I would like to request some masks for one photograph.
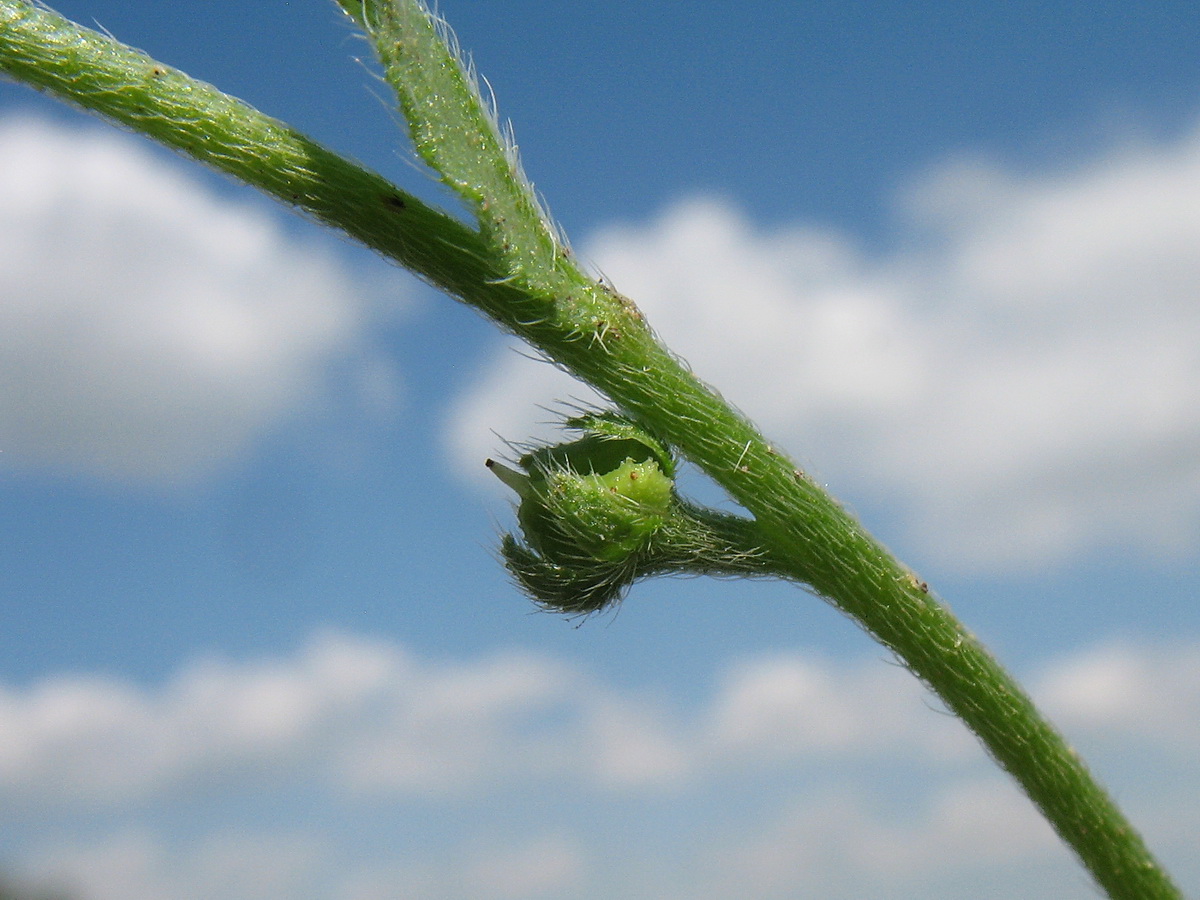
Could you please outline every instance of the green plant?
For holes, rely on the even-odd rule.
[[[580,417],[568,423],[584,433],[575,443],[530,450],[517,470],[495,468],[520,497],[523,540],[507,536],[502,553],[520,583],[541,602],[570,613],[588,613],[614,600],[634,578],[673,571],[775,576],[801,583],[858,621],[972,728],[998,763],[1013,775],[1104,889],[1115,898],[1164,898],[1181,896],[1123,815],[1025,693],[934,595],[799,468],[659,343],[633,302],[582,271],[536,201],[510,146],[443,28],[419,0],[339,0],[343,8],[371,37],[420,155],[465,202],[476,221],[469,227],[242,103],[99,34],[81,28],[26,0],[0,0],[0,70],[173,146],[337,227],[473,306],[606,395],[617,410]],[[694,462],[751,514],[740,518],[697,507],[678,496],[673,485],[674,452]]]

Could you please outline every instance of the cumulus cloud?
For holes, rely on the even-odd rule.
[[[848,662],[806,652],[742,660],[727,667],[708,694],[676,700],[608,686],[569,665],[523,652],[456,661],[423,660],[391,642],[324,634],[290,657],[239,663],[207,661],[189,665],[157,688],[76,675],[0,690],[0,800],[5,830],[24,852],[21,874],[43,884],[84,884],[89,898],[321,896],[357,900],[408,894],[425,897],[612,896],[634,883],[669,883],[689,897],[875,896],[888,885],[897,897],[963,896],[967,883],[995,884],[994,896],[1088,896],[1078,869],[1025,799],[999,775],[957,723],[933,710],[912,676],[873,657]],[[1187,865],[1196,827],[1195,722],[1200,721],[1200,650],[1182,642],[1177,646],[1110,646],[1058,661],[1033,680],[1037,700],[1060,717],[1069,735],[1100,735],[1117,753],[1152,746],[1178,808],[1158,804],[1142,763],[1120,793],[1132,807],[1154,804],[1153,837]],[[407,833],[419,821],[420,845],[379,838],[389,827]],[[623,872],[607,872],[608,842],[622,846]],[[642,816],[672,839],[644,844]]]
[[[293,659],[239,663],[207,659],[185,668],[156,690],[94,676],[60,676],[21,689],[0,687],[0,795],[10,803],[72,807],[121,806],[155,796],[214,793],[233,780],[244,785],[283,779],[314,782],[337,795],[460,796],[485,789],[503,779],[582,779],[600,789],[623,790],[677,780],[691,765],[677,732],[656,724],[658,711],[638,699],[618,696],[559,661],[508,654],[457,665],[420,661],[393,645],[334,635],[317,637]]]
[[[1185,750],[1200,746],[1200,647],[1181,643],[1151,648],[1129,644],[1111,644],[1095,648],[1072,659],[1063,661],[1043,674],[1035,689],[1039,700],[1056,719],[1072,730],[1126,742],[1133,740],[1143,744]]]
[[[204,832],[186,841],[171,841],[147,828],[124,828],[98,840],[81,840],[43,851],[25,864],[25,883],[86,900],[185,900],[207,898],[226,900],[290,900],[297,897],[325,897],[331,900],[394,900],[398,897],[418,897],[431,900],[519,900],[576,895],[585,872],[585,855],[575,841],[551,833],[515,842],[502,835],[487,846],[457,852],[454,865],[435,867],[419,860],[380,866],[338,856],[335,848],[315,831],[269,831],[234,828]]]
[[[49,851],[30,864],[31,880],[85,900],[183,900],[187,898],[221,898],[225,900],[281,900],[288,897],[313,896],[314,883],[319,882],[329,859],[327,849],[316,836],[298,833],[249,832],[241,829],[207,834],[182,846],[174,846],[149,830],[140,828],[120,830],[98,841],[72,843]]]
[[[1115,543],[1134,544],[1156,555],[1195,546],[1200,514],[1200,255],[1200,138],[1200,128],[1171,144],[1126,146],[1064,172],[1020,175],[981,163],[949,162],[902,193],[907,224],[889,253],[865,253],[849,235],[815,225],[758,228],[729,203],[708,197],[683,200],[649,223],[613,225],[592,236],[583,251],[623,291],[636,299],[665,340],[703,376],[841,491],[893,507],[926,554],[966,566],[1034,565]],[[499,354],[451,423],[450,443],[473,459],[495,451],[490,430],[520,440],[531,432],[531,410],[559,399],[592,396],[551,369],[506,351]]]
[[[507,781],[557,783],[565,779],[599,792],[678,788],[733,770],[821,761],[921,760],[956,767],[982,759],[974,740],[954,718],[938,712],[932,699],[907,671],[874,658],[841,662],[805,652],[748,659],[729,665],[699,708],[687,709],[607,687],[561,661],[515,652],[456,663],[422,660],[391,643],[326,633],[314,638],[293,657],[240,663],[210,659],[187,665],[157,689],[86,675],[50,677],[24,688],[0,687],[0,797],[10,804],[123,807],[149,797],[220,791],[233,779],[245,785],[268,779],[304,780],[338,796],[467,796]],[[1189,644],[1174,648],[1121,646],[1103,647],[1056,664],[1038,679],[1035,696],[1069,728],[1186,750],[1200,738],[1200,651]]]
[[[0,447],[6,465],[50,467],[128,481],[161,483],[201,476],[240,455],[262,434],[319,394],[332,362],[364,353],[358,345],[368,310],[330,254],[291,240],[263,210],[215,197],[200,182],[129,137],[110,130],[66,128],[35,119],[11,118],[0,122],[0,376]],[[373,369],[362,379],[379,381]]]
[[[868,756],[882,753],[955,760],[978,753],[955,720],[931,712],[922,689],[902,670],[871,659],[848,665],[800,655],[748,662],[732,668],[703,712],[693,716],[607,688],[559,661],[513,653],[456,665],[422,661],[391,644],[324,634],[291,659],[242,663],[208,660],[189,665],[157,690],[93,676],[59,676],[22,689],[0,687],[0,799],[30,805],[121,807],[150,797],[220,791],[233,779],[244,785],[280,779],[315,781],[338,796],[464,796],[512,779],[548,783],[571,779],[600,792],[677,788],[710,773],[762,761],[791,762],[813,755]]]
[[[902,745],[914,754],[950,758],[972,754],[975,741],[957,720],[947,715],[935,715],[923,705],[933,703],[918,681],[901,667],[880,663],[839,664],[816,657],[791,654],[745,662],[730,668],[711,708],[711,729],[716,745],[731,756],[755,759],[793,760],[804,756],[895,755]]]
[[[501,900],[555,896],[577,892],[584,873],[585,855],[575,842],[556,835],[539,837],[518,846],[507,846],[493,850],[473,861],[468,873],[469,885],[468,896]]]
[[[811,798],[793,806],[756,835],[731,837],[715,868],[721,873],[713,889],[703,896],[797,897],[916,896],[942,893],[934,881],[949,881],[964,873],[974,874],[970,897],[1073,896],[1073,892],[1057,894],[1043,882],[1031,893],[1021,893],[1022,870],[1067,855],[1053,831],[1014,787],[992,778],[947,784],[928,805],[908,809],[901,819],[881,812],[854,794]],[[1003,878],[996,878],[1001,866],[1007,867]],[[992,881],[994,893],[984,885]],[[982,879],[980,873],[994,873]]]

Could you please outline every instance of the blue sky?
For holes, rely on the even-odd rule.
[[[519,354],[487,323],[362,250],[185,161],[7,82],[0,86],[0,866],[34,884],[69,885],[80,897],[277,899],[706,897],[1083,898],[1094,895],[1081,871],[966,734],[847,620],[790,586],[683,580],[638,585],[617,613],[578,624],[536,612],[509,584],[494,551],[512,508],[482,459],[545,429],[546,407],[588,394]],[[472,4],[440,5],[513,123],[526,168],[583,258],[641,304],[666,340],[862,516],[1016,670],[1122,800],[1191,894],[1200,892],[1200,772],[1193,749],[1200,738],[1200,253],[1200,21],[1184,3],[836,4]],[[331,4],[64,0],[55,7],[241,97],[438,203],[453,205],[412,161],[364,45]]]

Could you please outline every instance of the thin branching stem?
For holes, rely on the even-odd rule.
[[[418,0],[338,0],[373,39],[389,81],[396,88],[418,151],[467,202],[479,221],[475,231],[245,104],[146,56],[25,0],[0,0],[0,71],[141,132],[260,189],[361,241],[473,306],[612,399],[632,419],[644,423],[711,476],[754,516],[754,535],[776,572],[806,585],[860,623],[967,723],[996,761],[1013,775],[1107,893],[1123,900],[1165,900],[1182,896],[1112,800],[1019,686],[941,602],[832,498],[659,343],[632,302],[580,271],[543,213],[502,131],[442,28]]]

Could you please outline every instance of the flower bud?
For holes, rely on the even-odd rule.
[[[575,441],[533,449],[518,461],[523,473],[489,460],[489,468],[520,496],[518,519],[526,546],[509,537],[502,546],[506,561],[524,587],[546,605],[584,613],[599,608],[612,599],[636,576],[640,556],[644,554],[672,511],[674,462],[665,445],[629,420],[609,411],[570,418],[565,425],[584,433]]]

